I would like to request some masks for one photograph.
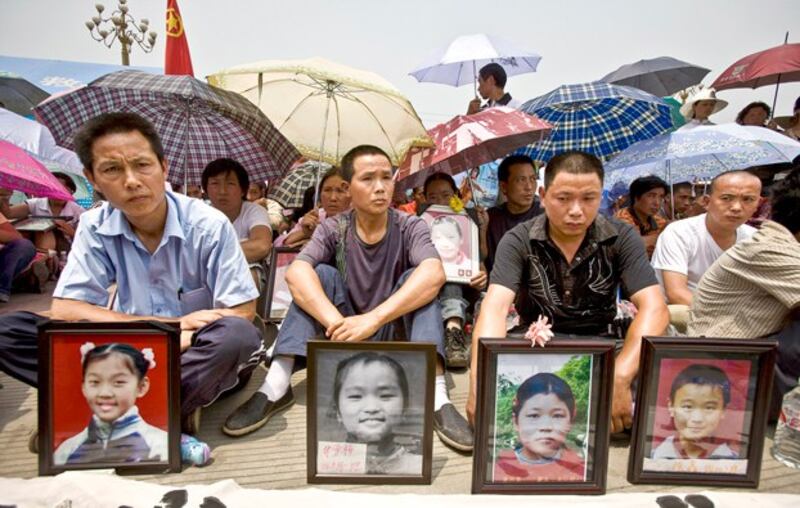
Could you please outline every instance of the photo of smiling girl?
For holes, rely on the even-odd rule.
[[[90,341],[81,346],[82,383],[81,390],[92,413],[89,423],[84,430],[60,444],[54,453],[54,464],[59,465],[72,464],[162,462],[168,461],[168,435],[166,431],[148,424],[140,417],[136,402],[147,394],[150,388],[150,381],[147,375],[148,370],[155,368],[156,364],[152,349],[146,348],[141,351],[127,344],[113,343],[96,346]]]
[[[419,475],[422,471],[422,455],[413,452],[397,441],[397,428],[404,423],[409,404],[409,383],[404,369],[398,361],[387,355],[373,352],[361,352],[338,362],[333,387],[332,411],[346,433],[346,442],[367,444],[366,461],[366,474]]]

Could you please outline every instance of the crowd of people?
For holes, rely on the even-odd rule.
[[[186,188],[186,195],[167,190],[168,166],[158,134],[150,122],[132,113],[107,113],[84,124],[76,135],[74,143],[88,179],[105,200],[86,212],[72,202],[36,198],[11,206],[6,193],[0,195],[1,301],[8,301],[13,281],[43,269],[57,278],[49,318],[66,320],[121,321],[145,319],[180,322],[182,428],[185,433],[197,433],[201,409],[229,390],[244,386],[256,366],[266,359],[269,368],[263,383],[225,419],[222,431],[231,436],[249,435],[295,403],[291,374],[305,367],[308,340],[435,342],[437,353],[433,427],[445,445],[464,452],[472,451],[476,395],[477,347],[468,348],[482,337],[519,337],[545,317],[555,333],[617,339],[611,428],[616,433],[632,427],[633,391],[639,374],[641,337],[671,334],[740,338],[773,337],[780,341],[774,400],[795,385],[800,369],[800,169],[796,165],[780,180],[770,172],[744,170],[722,173],[709,182],[666,182],[655,176],[636,178],[608,216],[600,212],[604,177],[603,161],[579,150],[561,153],[547,162],[541,188],[537,164],[526,156],[508,155],[498,167],[501,202],[488,210],[463,201],[454,178],[442,172],[430,175],[409,204],[394,201],[396,184],[390,159],[380,148],[364,145],[352,149],[308,191],[303,210],[283,210],[262,182],[251,182],[246,168],[231,158],[209,161],[198,188]],[[432,204],[462,210],[479,229],[480,270],[466,283],[448,282],[430,228],[420,216]],[[274,246],[303,247],[285,275],[294,300],[268,353],[256,325],[256,301],[265,290],[264,267]],[[38,326],[48,318],[28,311],[0,315],[0,369],[25,383],[37,386]],[[488,103],[470,103],[468,112],[511,103],[501,66],[489,65],[480,70],[479,92]],[[707,88],[685,103],[686,129],[710,123],[709,116],[726,105]],[[456,408],[449,398],[445,369],[470,367],[469,397],[466,408]],[[33,215],[60,216],[55,229],[24,238],[9,221]],[[744,108],[737,122],[768,128],[769,107],[758,102]],[[800,100],[785,134],[797,136]],[[635,309],[628,321],[620,320],[624,300]],[[65,266],[52,252],[71,251]],[[501,459],[498,467],[505,472],[513,454]],[[761,213],[758,229],[745,224]],[[82,443],[75,442],[68,455],[82,451]],[[64,174],[63,183],[74,192],[74,182]]]

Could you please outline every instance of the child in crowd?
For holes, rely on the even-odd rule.
[[[136,400],[146,395],[150,386],[147,371],[155,367],[152,349],[146,348],[140,351],[127,344],[113,343],[96,346],[88,341],[81,348],[83,377],[82,392],[93,414],[88,425],[83,431],[60,444],[55,453],[54,459],[55,465],[98,463],[125,463],[168,460],[168,433],[147,423],[139,415]]]
[[[462,232],[458,223],[454,218],[447,216],[438,216],[430,223],[431,240],[440,256],[442,261],[446,266],[446,272],[449,264],[451,270],[456,273],[458,269],[465,270],[471,270],[471,263],[469,257],[464,253],[463,238]]]
[[[513,424],[518,436],[518,443],[514,450],[504,450],[500,451],[495,462],[494,475],[494,482],[556,482],[585,481],[586,460],[566,446],[566,440],[572,426],[576,411],[575,400],[569,385],[559,377],[551,373],[538,373],[524,381],[519,387],[512,405],[512,416]]]
[[[362,352],[341,361],[337,366],[333,392],[333,412],[347,433],[347,441],[367,444],[366,474],[418,475],[422,473],[422,456],[410,451],[402,445],[395,442],[396,428],[403,423],[409,400],[409,390],[407,378],[402,366],[391,357],[373,352]]]
[[[692,458],[715,459],[738,459],[738,455],[726,443],[721,441],[715,436],[715,432],[724,417],[726,407],[730,401],[730,380],[720,368],[710,365],[692,364],[682,370],[675,378],[671,387],[668,408],[676,433],[666,438],[652,453],[652,459],[685,459]]]

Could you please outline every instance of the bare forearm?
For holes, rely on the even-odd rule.
[[[271,247],[271,242],[260,240],[247,240],[240,243],[246,259],[248,263],[252,263],[257,262],[265,258],[269,254]]]
[[[666,291],[667,299],[669,304],[678,305],[684,305],[691,306],[693,295],[691,291],[686,287],[669,287]]]
[[[310,264],[304,261],[294,261],[287,271],[286,280],[293,298],[293,302],[310,315],[326,329],[332,324],[342,318],[341,314],[326,295],[316,272]]]
[[[152,316],[139,316],[126,314],[111,310],[83,301],[57,298],[53,298],[51,306],[51,317],[58,320],[73,321],[83,320],[94,321],[129,321],[152,320],[167,322],[174,322],[180,318],[168,318]]]
[[[388,323],[431,302],[438,294],[446,279],[441,262],[437,259],[427,259],[417,266],[403,285],[390,297],[371,311],[378,317],[381,325]]]
[[[300,242],[309,238],[305,234],[304,230],[301,228],[297,230],[288,234],[287,235],[284,240],[284,245],[289,245],[289,246],[293,245],[297,242]]]

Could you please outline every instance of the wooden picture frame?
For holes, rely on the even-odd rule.
[[[645,337],[642,344],[640,382],[636,400],[631,452],[628,467],[628,480],[632,483],[674,484],[757,488],[759,480],[769,401],[771,394],[777,342],[770,340],[753,340],[677,337]]]
[[[420,215],[430,227],[431,239],[441,258],[445,271],[447,282],[451,282],[467,284],[480,270],[480,248],[478,235],[479,231],[478,225],[473,221],[465,211],[455,212],[449,206],[431,205]],[[455,246],[455,241],[461,242]],[[458,235],[457,239],[453,233],[454,232]]]
[[[307,454],[307,481],[311,484],[430,484],[432,471],[433,406],[436,357],[436,349],[434,343],[384,342],[349,342],[309,341],[308,349]]]
[[[276,247],[272,249],[270,261],[264,312],[265,320],[269,322],[278,322],[282,321],[288,311],[289,306],[292,300],[291,295],[285,281],[285,273],[291,263],[301,250],[301,247]]]
[[[39,382],[38,417],[39,475],[51,475],[70,470],[109,469],[133,473],[181,472],[180,439],[180,340],[177,326],[152,321],[95,323],[48,321],[39,327]],[[110,343],[121,344],[123,349],[109,354],[105,345]],[[147,364],[147,370],[142,378],[139,368]],[[109,428],[111,434],[106,442],[102,436]]]
[[[609,429],[614,365],[614,341],[606,339],[575,339],[558,334],[544,348],[532,347],[530,341],[522,339],[481,339],[478,343],[478,382],[472,493],[511,494],[601,494],[605,493],[610,427]]]

